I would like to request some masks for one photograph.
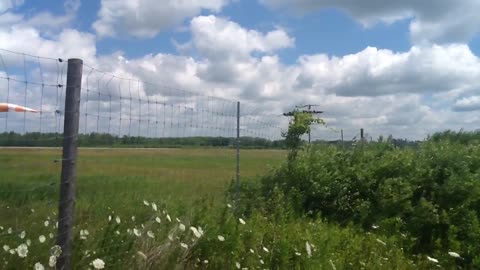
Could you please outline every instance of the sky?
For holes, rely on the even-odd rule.
[[[87,65],[104,71],[197,93],[242,102],[262,115],[278,115],[302,104],[319,104],[329,128],[317,128],[313,137],[332,139],[338,138],[340,128],[353,138],[361,127],[374,139],[381,135],[412,139],[423,139],[434,132],[450,129],[474,130],[480,128],[480,20],[476,11],[480,9],[480,0],[439,0],[435,1],[399,0],[243,0],[107,0],[95,1],[67,0],[63,2],[55,0],[0,0],[0,49],[10,50],[55,58],[82,58]],[[153,97],[161,94],[142,86],[142,95]]]

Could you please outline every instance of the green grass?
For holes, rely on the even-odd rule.
[[[271,216],[259,210],[248,216],[236,213],[235,208],[228,207],[226,203],[232,203],[226,196],[226,191],[235,175],[235,152],[231,149],[80,149],[78,164],[78,182],[75,214],[74,265],[76,269],[86,269],[96,257],[105,261],[107,269],[235,269],[238,262],[242,267],[278,269],[372,269],[415,269],[420,266],[405,257],[402,251],[387,239],[382,238],[386,245],[380,243],[377,236],[353,229],[339,227],[325,223],[320,220],[292,219],[287,209],[281,207],[281,198],[272,198],[272,205],[278,205],[277,213]],[[61,153],[59,149],[0,149],[0,227],[0,269],[32,269],[37,261],[47,266],[50,254],[49,250],[56,242],[48,236],[56,232],[55,224],[61,163],[52,161],[60,159]],[[242,181],[250,181],[285,160],[286,152],[278,150],[241,150],[241,169]],[[31,243],[28,256],[24,258],[4,252],[3,245],[15,248],[29,239]],[[189,229],[190,226],[203,227],[204,235],[198,240]],[[306,241],[314,245],[311,257],[306,252]],[[86,240],[79,239],[81,229],[90,231]],[[156,203],[158,210],[154,211],[151,205],[144,205],[143,201]],[[38,243],[40,234],[47,237],[46,243]],[[186,227],[186,232],[182,232],[178,217]],[[148,230],[155,234],[154,240],[146,235]],[[226,237],[224,242],[218,241],[218,234]],[[132,232],[136,228],[142,235],[138,237]],[[26,230],[26,237],[22,239],[18,235]],[[239,217],[247,221],[244,226],[239,221]],[[117,216],[122,220],[118,225],[115,220]],[[162,220],[159,225],[155,220],[156,216]],[[181,247],[180,243],[188,244],[187,249]],[[12,228],[12,234],[8,233],[8,228]],[[48,226],[43,225],[48,220]]]

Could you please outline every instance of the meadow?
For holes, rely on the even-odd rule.
[[[415,242],[414,234],[402,233],[390,219],[383,218],[382,211],[372,218],[365,207],[370,197],[350,199],[350,193],[359,190],[358,181],[365,181],[365,194],[372,194],[380,182],[374,182],[391,169],[388,177],[407,172],[417,150],[403,150],[384,143],[360,146],[345,150],[333,146],[307,147],[301,150],[295,160],[287,161],[287,150],[241,150],[241,168],[242,184],[238,194],[232,183],[235,173],[235,150],[222,148],[140,149],[80,149],[78,161],[78,179],[75,217],[73,263],[74,269],[416,269],[450,268],[460,262],[445,251],[412,252],[407,245]],[[55,269],[54,263],[59,253],[55,243],[57,203],[60,173],[60,148],[19,149],[5,148],[0,151],[0,269]],[[460,156],[472,152],[470,147],[463,151],[445,156],[445,160],[461,160]],[[434,151],[446,145],[434,144]],[[397,162],[405,169],[395,169]],[[447,149],[459,149],[457,144]]]

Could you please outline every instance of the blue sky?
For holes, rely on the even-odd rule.
[[[60,1],[0,0],[0,43],[3,48],[39,55],[67,58],[80,57],[89,65],[114,73],[132,76],[145,81],[160,80],[164,83],[182,89],[245,102],[279,113],[301,103],[312,102],[321,104],[330,125],[353,130],[368,126],[374,136],[398,133],[398,137],[422,138],[435,131],[447,129],[475,129],[480,127],[480,59],[480,19],[475,12],[480,9],[480,2],[476,0],[444,0],[434,3],[412,0],[384,0],[381,5],[377,0],[354,1],[346,0],[206,0],[202,1],[146,0],[103,0],[99,1],[71,0]]]

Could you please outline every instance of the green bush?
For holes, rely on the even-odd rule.
[[[425,254],[448,257],[448,252],[453,251],[460,253],[463,258],[458,260],[458,265],[479,268],[480,264],[480,180],[480,149],[478,145],[453,142],[449,140],[437,140],[424,143],[415,149],[399,149],[386,143],[360,144],[346,152],[335,147],[309,148],[297,152],[296,157],[262,178],[260,186],[261,197],[268,198],[272,196],[272,191],[278,188],[289,197],[296,212],[319,217],[343,225],[353,224],[367,230],[378,227],[378,231],[386,235],[395,236],[405,249],[413,254]]]

